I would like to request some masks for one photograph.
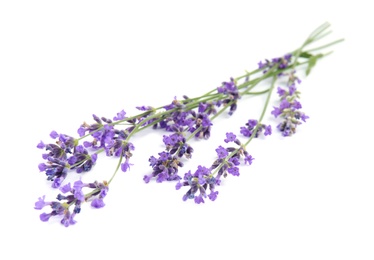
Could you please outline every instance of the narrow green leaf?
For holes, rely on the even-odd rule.
[[[306,58],[310,58],[312,55],[313,57],[313,55],[307,52],[302,52],[299,56],[299,57]]]
[[[306,70],[306,74],[307,76],[309,75],[311,70],[316,64],[317,60],[323,56],[324,55],[319,54],[318,55],[312,56],[310,57],[308,62],[308,66]]]

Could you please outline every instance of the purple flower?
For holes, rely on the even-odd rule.
[[[291,61],[292,54],[287,54],[282,57],[280,57],[272,58],[271,60],[267,60],[267,58],[264,63],[261,60],[258,64],[260,70],[265,69],[267,70],[263,70],[263,73],[265,73],[269,70],[266,69],[269,69],[273,67],[277,67],[280,69],[286,69]]]
[[[150,162],[150,166],[152,167],[156,165],[158,160],[156,160],[158,159],[153,156],[151,156],[148,161]]]
[[[53,180],[52,187],[55,188],[59,188],[64,180],[65,178],[65,176],[63,176],[61,177],[56,178]]]
[[[282,114],[282,110],[281,109],[277,107],[272,107],[275,109],[270,113],[273,115],[276,117],[277,117]]]
[[[215,201],[217,197],[219,192],[217,191],[211,191],[211,192],[208,196],[208,197],[211,201]]]
[[[244,135],[246,137],[250,137],[252,134],[252,132],[246,127],[241,127],[240,129],[240,133]]]
[[[39,210],[46,206],[51,204],[51,202],[46,202],[44,201],[45,197],[45,194],[43,197],[39,197],[38,201],[36,203],[35,201],[35,206],[34,208],[38,210]]]
[[[233,156],[233,158],[232,156],[229,160],[229,162],[236,166],[240,165],[240,162],[238,157]]]
[[[40,214],[40,220],[44,222],[47,222],[50,218],[52,216],[51,212],[50,214],[45,213],[41,213],[43,214]]]
[[[176,189],[177,190],[178,190],[184,185],[180,182],[178,182],[175,187]]]
[[[69,192],[71,194],[67,195],[58,194],[57,199],[59,201],[48,202],[44,202],[45,196],[39,198],[35,205],[35,209],[39,210],[46,206],[50,206],[52,210],[50,213],[42,213],[40,216],[41,221],[45,222],[49,220],[53,216],[58,216],[62,217],[60,220],[61,224],[67,227],[76,223],[74,219],[76,214],[80,213],[81,209],[81,205],[82,201],[88,200],[92,197],[97,196],[92,202],[91,204],[93,207],[100,208],[104,206],[103,198],[107,195],[108,189],[108,183],[106,182],[100,183],[96,181],[93,183],[84,184],[81,180],[75,182],[72,189],[70,183],[60,188],[63,193]],[[93,189],[93,191],[84,195],[81,188],[89,188]],[[73,212],[68,208],[73,207]]]
[[[50,137],[53,139],[55,139],[59,136],[57,132],[56,131],[52,131],[50,134]]]
[[[77,145],[79,146],[76,146],[73,154],[68,160],[69,166],[70,164],[70,169],[76,169],[77,174],[78,173],[90,171],[95,164],[95,163],[97,159],[97,155],[98,154],[94,153],[90,156],[88,152],[82,145]]]
[[[272,134],[272,130],[271,125],[269,125],[265,127],[265,131],[264,134],[265,136],[270,135]]]
[[[226,133],[226,139],[224,139],[224,142],[228,143],[229,142],[234,142],[236,139],[236,135],[231,132],[227,132],[229,133]]]
[[[301,103],[295,98],[299,98],[299,93],[296,87],[296,83],[300,84],[301,82],[299,78],[295,75],[295,71],[291,71],[293,72],[288,73],[289,77],[287,85],[288,85],[288,91],[281,90],[281,94],[282,94],[280,103],[278,107],[274,107],[274,109],[271,113],[276,117],[280,116],[284,121],[277,125],[277,129],[281,132],[283,136],[289,136],[293,135],[296,131],[297,126],[301,124],[301,121],[305,121],[308,117],[302,112],[300,110],[302,107]],[[286,62],[290,61],[288,59],[289,56],[286,56],[282,59]],[[280,91],[278,87],[278,92]]]
[[[125,162],[121,164],[121,169],[124,173],[125,172],[130,169],[130,166],[134,164],[130,164],[128,161],[128,160],[127,158]]]
[[[199,165],[197,169],[193,174],[189,171],[184,175],[183,182],[178,182],[176,185],[176,190],[180,189],[184,186],[188,186],[189,190],[182,196],[183,201],[186,201],[188,199],[194,199],[195,203],[199,204],[204,203],[204,199],[207,195],[206,193],[208,189],[212,192],[208,196],[213,201],[217,196],[218,192],[214,192],[215,186],[220,184],[219,176],[218,178],[213,177],[211,172],[212,168],[209,168]]]
[[[227,169],[228,173],[232,174],[234,176],[238,176],[240,175],[239,170],[239,168],[237,167],[232,167]]]
[[[255,120],[249,119],[247,123],[248,127],[253,128],[257,126],[258,122],[259,121]]]
[[[71,215],[70,211],[66,211],[66,212],[60,222],[66,227],[69,227],[67,226],[72,225],[76,223],[77,222],[73,219],[75,215],[74,213],[72,214]]]
[[[302,115],[301,113],[300,119],[301,117],[302,121],[306,122],[306,118],[307,119],[310,117],[308,116],[303,113]]]
[[[83,201],[85,200],[85,196],[82,190],[82,188],[88,186],[85,184],[80,180],[79,180],[75,182],[74,181],[73,189],[74,193],[74,197],[78,200]]]
[[[285,99],[283,99],[280,104],[279,109],[282,111],[285,109],[290,107],[292,105]]]
[[[290,87],[289,85],[289,96],[292,96],[296,91],[296,87],[293,83]]]
[[[105,204],[102,199],[96,199],[98,198],[94,199],[91,203],[91,206],[95,208],[101,208],[105,206]]]
[[[117,112],[117,116],[113,117],[113,120],[116,121],[122,120],[125,119],[126,112],[123,110],[121,110],[118,114]]]
[[[48,160],[47,164],[42,163],[38,165],[38,167],[40,171],[44,171],[47,176],[47,180],[53,181],[52,187],[57,188],[62,182],[65,178],[66,178],[68,169],[66,167],[66,162],[63,160],[57,159],[53,157],[49,156],[46,156],[47,160]]]
[[[295,109],[301,109],[302,107],[300,102],[296,100],[294,100],[293,104],[292,102],[292,107]]]
[[[148,111],[154,109],[150,106],[137,106],[136,108],[141,111]]]
[[[198,107],[198,111],[199,113],[203,113],[207,110],[208,106],[208,104],[201,102],[200,102]]]
[[[38,167],[40,171],[41,172],[45,171],[47,169],[47,165],[43,163],[40,163],[38,166]]]
[[[173,147],[171,151],[167,152],[163,151],[164,152],[159,153],[159,158],[157,159],[153,156],[150,157],[149,161],[153,171],[151,175],[147,175],[142,179],[148,184],[151,178],[156,178],[156,182],[160,183],[164,181],[172,181],[182,179],[178,174],[178,168],[183,166],[183,164],[180,160],[180,156],[184,153],[190,150],[183,145],[180,147],[178,148]],[[170,154],[173,153],[174,155],[179,148],[180,150],[177,156]]]
[[[231,103],[229,113],[227,114],[231,115],[236,111],[237,107],[237,101],[240,97],[240,95],[234,79],[232,78],[230,78],[230,82],[223,82],[221,87],[218,87],[217,90],[218,93],[225,94],[227,95],[227,98],[222,101],[223,104],[226,104]]]
[[[92,147],[92,143],[87,141],[84,141],[83,144],[84,147],[87,148]]]
[[[199,196],[195,196],[194,199],[194,200],[196,204],[205,203],[203,198],[200,194]]]
[[[145,183],[149,183],[152,177],[152,175],[144,175],[143,179]]]
[[[104,186],[103,188],[102,186],[100,193],[99,192],[99,197],[102,198],[106,197],[107,194],[109,189],[108,186]]]
[[[167,152],[161,152],[160,154],[159,152],[160,160],[164,162],[168,160],[169,160],[170,156],[171,155]]]
[[[283,97],[286,92],[285,90],[280,87],[278,87],[277,90],[278,95],[282,97],[282,95]]]
[[[98,153],[95,153],[91,155],[91,159],[92,163],[96,163],[98,155],[96,154]]]
[[[86,129],[84,127],[80,127],[79,129],[78,127],[77,133],[78,133],[80,137],[84,136],[86,132]]]
[[[42,149],[46,148],[45,147],[45,145],[41,140],[40,142],[37,146],[37,148]]]
[[[246,155],[244,159],[245,163],[249,163],[247,164],[251,165],[254,159],[251,155],[247,155],[247,157]]]
[[[265,129],[264,135],[270,135],[271,133],[271,126],[267,126],[261,123],[260,123],[256,120],[248,120],[248,123],[247,121],[246,126],[240,128],[240,133],[247,137],[250,137],[255,133],[254,137],[257,138],[260,136]],[[235,140],[235,143],[239,145],[240,145],[240,141],[239,140]]]
[[[60,188],[60,190],[62,193],[66,193],[71,191],[72,189],[71,188],[71,184],[69,183],[65,185]]]
[[[228,154],[227,150],[223,147],[221,146],[219,146],[216,150],[217,154],[219,159],[221,159],[225,158]]]

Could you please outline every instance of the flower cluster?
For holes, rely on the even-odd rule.
[[[128,136],[135,128],[133,125],[123,130],[116,129],[112,120],[102,117],[101,119],[94,114],[93,117],[96,123],[90,125],[84,122],[78,130],[78,133],[82,138],[88,131],[93,138],[92,142],[85,141],[83,145],[87,148],[89,147],[95,149],[104,149],[107,156],[113,156],[118,157],[125,158],[125,162],[121,164],[121,169],[125,172],[129,169],[130,165],[129,160],[132,155],[131,150],[132,152],[135,148],[133,144],[127,141]],[[126,119],[126,113],[123,109],[112,119],[115,121],[124,121],[131,124],[135,124],[137,120],[133,119]]]
[[[187,186],[189,187],[188,191],[183,195],[183,200],[192,199],[198,204],[205,203],[204,199],[208,197],[211,201],[215,201],[219,192],[214,189],[220,185],[222,175],[225,179],[229,174],[233,176],[239,176],[240,174],[238,166],[242,163],[251,165],[254,159],[246,150],[247,143],[243,145],[233,132],[227,132],[224,141],[226,143],[232,142],[238,146],[237,148],[233,147],[224,147],[220,145],[216,150],[217,158],[209,168],[199,165],[197,169],[193,174],[189,171],[184,175],[182,183],[180,180],[176,185],[176,189],[178,190],[182,187]],[[207,191],[211,192],[207,195]]]
[[[160,183],[164,181],[169,181],[178,180],[181,178],[178,174],[178,168],[184,166],[180,159],[184,156],[189,159],[192,157],[193,149],[190,145],[186,143],[186,140],[181,133],[176,133],[169,135],[163,135],[163,141],[165,145],[165,151],[159,153],[159,158],[152,156],[148,159],[153,170],[150,175],[145,175],[143,179],[147,184],[152,178],[156,178],[156,181]]]
[[[229,115],[231,115],[236,111],[237,107],[237,102],[240,97],[240,95],[234,79],[232,77],[229,82],[224,82],[223,81],[222,86],[217,88],[218,93],[222,93],[226,95],[226,98],[221,102],[225,105],[230,105],[230,108]]]
[[[106,182],[101,183],[97,182],[85,184],[81,180],[74,182],[74,183],[72,188],[70,183],[69,183],[59,188],[62,193],[57,194],[57,201],[45,201],[45,196],[39,198],[35,205],[34,209],[40,210],[47,206],[51,206],[51,211],[48,213],[42,213],[40,216],[40,220],[44,222],[48,221],[52,216],[57,216],[62,217],[60,221],[65,227],[75,224],[76,222],[74,218],[76,214],[80,213],[81,209],[81,203],[91,200],[91,206],[95,208],[101,208],[105,206],[103,199],[107,194],[108,190],[108,183]],[[85,196],[82,190],[83,188],[89,188],[93,190]],[[74,207],[72,211],[70,211],[70,207]]]
[[[257,138],[263,131],[265,136],[270,135],[271,135],[272,131],[271,125],[259,124],[257,120],[251,119],[245,124],[245,126],[240,127],[240,133],[247,137],[251,137],[254,132],[254,137]]]
[[[178,168],[184,166],[180,159],[184,156],[189,160],[192,155],[193,149],[186,141],[185,135],[187,133],[199,139],[209,139],[212,123],[211,121],[217,113],[217,109],[222,105],[230,108],[228,114],[232,115],[237,107],[237,101],[240,97],[238,89],[233,78],[228,82],[223,82],[221,86],[217,88],[217,93],[222,95],[217,101],[199,102],[195,111],[187,106],[194,104],[186,95],[184,102],[179,102],[175,97],[171,104],[164,107],[167,111],[173,111],[160,122],[160,126],[168,131],[174,132],[172,135],[163,135],[163,141],[165,145],[165,151],[159,153],[157,158],[152,156],[148,159],[153,170],[151,174],[143,176],[143,180],[147,183],[153,178],[158,182],[178,180],[182,178],[178,174]]]
[[[286,69],[289,65],[291,63],[292,53],[289,53],[281,57],[274,58],[270,60],[266,59],[263,63],[263,61],[260,61],[258,64],[258,68],[260,69],[265,73],[270,69],[274,67],[276,67],[280,69]]]
[[[271,114],[277,117],[283,118],[283,121],[277,125],[277,129],[281,132],[283,136],[289,136],[293,135],[296,131],[296,127],[306,121],[309,117],[305,113],[300,111],[302,107],[301,103],[298,100],[300,93],[296,87],[296,81],[298,85],[302,81],[295,77],[294,73],[290,73],[289,85],[287,85],[286,89],[278,87],[277,92],[280,98],[280,102],[279,106],[274,106]]]
[[[40,149],[45,149],[46,153],[42,154],[42,158],[47,162],[38,164],[39,170],[47,175],[47,180],[52,181],[52,187],[56,188],[60,187],[62,183],[65,179],[67,175],[68,169],[75,169],[79,173],[83,171],[88,171],[91,169],[97,158],[96,156],[89,156],[86,150],[81,146],[76,146],[76,141],[74,138],[64,134],[59,134],[55,131],[50,132],[50,138],[57,139],[55,143],[45,144],[41,141],[36,147]]]

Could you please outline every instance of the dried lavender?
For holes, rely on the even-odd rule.
[[[165,148],[156,155],[149,158],[150,173],[142,177],[146,184],[154,180],[159,183],[166,181],[177,181],[176,188],[189,187],[182,200],[193,199],[197,204],[204,203],[205,199],[216,200],[218,195],[217,187],[226,176],[240,176],[240,164],[251,165],[254,159],[247,151],[248,144],[255,138],[272,134],[272,126],[261,122],[269,105],[271,95],[279,79],[287,79],[287,85],[276,88],[280,99],[271,112],[280,121],[275,128],[284,136],[290,136],[296,133],[296,128],[309,117],[299,109],[303,108],[299,102],[300,94],[296,87],[301,83],[295,71],[306,66],[307,75],[319,59],[330,53],[315,53],[339,42],[340,40],[305,51],[307,46],[325,37],[329,24],[326,23],[317,28],[299,48],[282,56],[259,62],[258,68],[239,77],[230,79],[203,95],[192,98],[185,96],[181,99],[174,98],[170,103],[159,107],[145,106],[136,107],[140,112],[129,117],[123,109],[110,119],[94,115],[91,123],[83,122],[78,128],[76,137],[51,131],[50,137],[55,141],[47,144],[42,141],[36,147],[45,151],[42,155],[44,162],[39,164],[38,169],[45,174],[52,187],[60,191],[54,201],[45,202],[45,196],[40,197],[35,204],[35,209],[40,210],[47,206],[51,207],[51,211],[40,215],[41,221],[48,221],[52,216],[59,217],[62,224],[68,226],[76,223],[75,216],[81,212],[81,205],[88,201],[94,209],[106,206],[103,200],[107,193],[110,185],[119,170],[123,172],[129,171],[132,165],[131,161],[135,148],[131,138],[141,131],[154,129],[162,132],[162,142]],[[242,138],[246,140],[241,142],[235,133],[227,131],[225,141],[215,149],[218,158],[208,167],[199,165],[195,172],[188,171],[181,177],[180,170],[193,155],[192,143],[194,139],[208,140],[213,128],[213,121],[226,111],[230,116],[236,111],[243,95],[268,95],[259,119],[248,119],[239,130]],[[89,183],[82,183],[83,173],[88,172],[96,165],[98,157],[102,155],[117,158],[117,165],[113,174],[108,181]],[[272,80],[269,89],[255,92],[254,88],[270,79]],[[67,175],[76,172],[79,179],[72,184],[65,182]]]

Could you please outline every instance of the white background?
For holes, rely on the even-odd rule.
[[[1,1],[0,9],[1,160],[1,259],[19,259],[23,256],[40,259],[262,259],[374,259],[374,197],[372,113],[372,79],[373,47],[372,32],[373,16],[366,1]],[[175,191],[173,183],[143,183],[142,176],[149,173],[148,158],[162,150],[162,132],[149,131],[134,137],[133,142],[136,147],[130,172],[118,173],[105,200],[106,206],[98,211],[84,204],[75,225],[65,229],[56,219],[44,224],[39,219],[40,212],[33,209],[35,201],[44,194],[51,201],[57,194],[38,170],[42,151],[35,148],[40,139],[48,143],[50,130],[73,135],[83,121],[92,122],[91,114],[112,117],[122,109],[133,115],[135,106],[148,105],[158,106],[170,103],[174,96],[196,96],[218,86],[221,82],[255,68],[261,59],[282,55],[298,47],[313,29],[326,21],[331,22],[333,33],[328,39],[345,38],[345,42],[333,47],[334,53],[318,63],[308,78],[303,77],[301,103],[310,120],[299,128],[297,134],[291,138],[282,138],[277,132],[268,138],[253,141],[247,150],[256,158],[252,166],[241,167],[241,176],[227,178],[219,189],[220,194],[215,202],[208,201],[203,205],[182,201],[183,190]],[[223,116],[215,121],[210,141],[193,142],[195,154],[181,171],[194,170],[198,164],[209,166],[227,131],[237,131],[250,118],[258,118],[263,98],[253,99],[243,98],[234,117]],[[117,162],[101,156],[94,170],[81,176],[85,182],[109,179]],[[263,121],[275,124],[269,110]]]

